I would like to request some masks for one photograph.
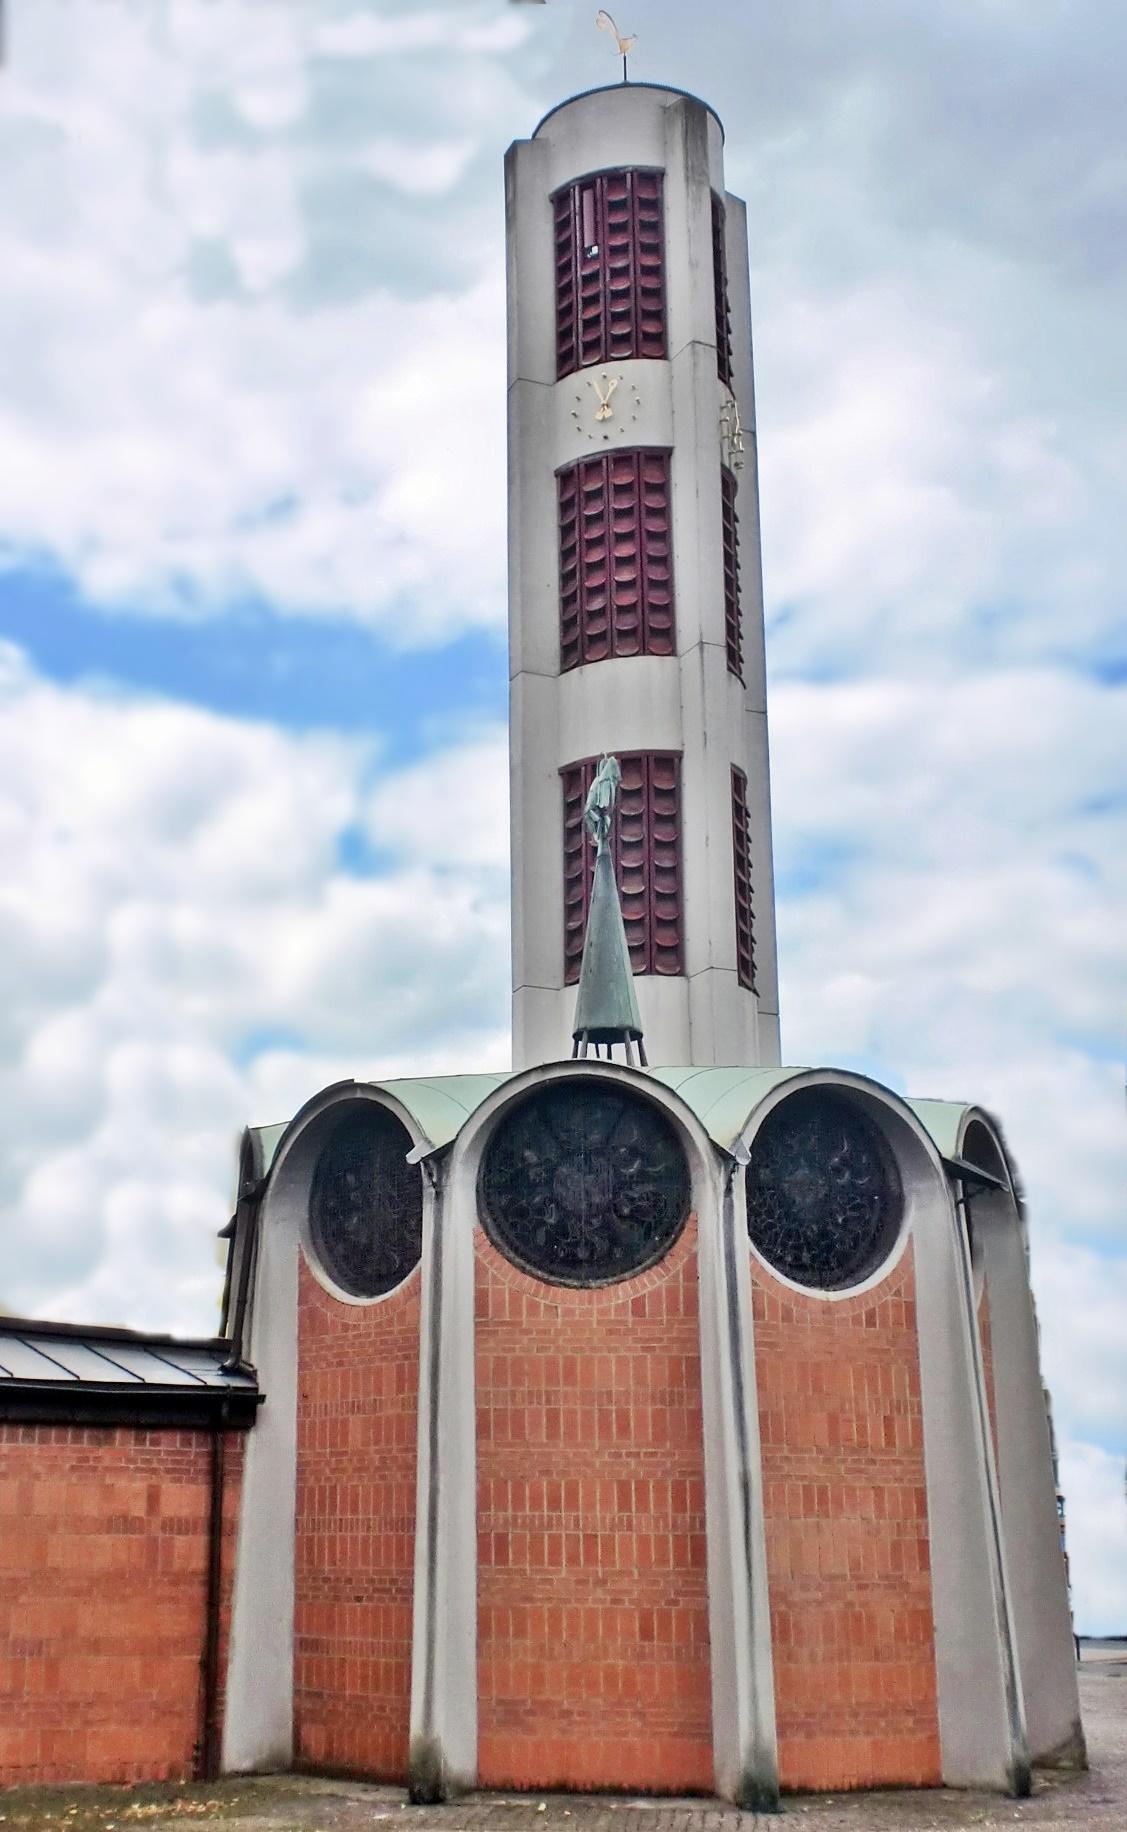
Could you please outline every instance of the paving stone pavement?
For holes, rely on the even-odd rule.
[[[230,1824],[236,1832],[752,1832],[790,1823],[804,1832],[945,1832],[1023,1826],[1034,1832],[1065,1832],[1078,1826],[1127,1832],[1127,1643],[1116,1648],[1086,1649],[1080,1672],[1081,1706],[1092,1766],[1086,1774],[1039,1772],[1029,1801],[951,1790],[786,1797],[783,1818],[754,1816],[706,1800],[564,1795],[477,1795],[439,1807],[412,1807],[401,1789],[311,1777],[250,1778],[182,1789],[15,1790],[0,1794],[0,1832],[181,1832],[185,1822]]]

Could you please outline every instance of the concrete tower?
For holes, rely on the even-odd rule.
[[[613,751],[623,768],[613,851],[649,1059],[658,1064],[777,1065],[779,1046],[758,495],[745,205],[724,190],[722,125],[698,98],[659,85],[623,84],[578,96],[552,111],[506,158],[509,324],[510,623],[514,1064],[517,1069],[568,1056],[594,855],[583,830],[583,803],[600,754]]]

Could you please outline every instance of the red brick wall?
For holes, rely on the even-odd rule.
[[[793,1292],[753,1261],[752,1275],[781,1784],[788,1788],[841,1788],[875,1783],[930,1784],[940,1780],[930,1569],[913,1260],[910,1250],[884,1284],[859,1296],[830,1301]]]
[[[0,1784],[81,1780],[130,1782],[190,1776],[197,1764],[202,1726],[201,1659],[204,1643],[210,1492],[211,1434],[204,1432],[0,1424]],[[228,1487],[225,1514],[225,1579],[229,1586],[242,1454],[242,1435],[228,1435]]]
[[[483,1785],[712,1791],[711,1712],[695,1220],[662,1265],[617,1286],[581,1291],[543,1285],[511,1267],[478,1230],[476,1241],[475,1337],[477,1380],[479,1774]]]
[[[298,1764],[395,1780],[406,1776],[409,1726],[420,1310],[420,1269],[396,1291],[372,1305],[344,1304],[324,1290],[303,1261],[300,1272],[295,1603],[295,1751]]]

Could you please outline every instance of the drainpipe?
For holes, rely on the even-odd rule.
[[[219,1705],[219,1673],[226,1438],[230,1400],[224,1395],[220,1416],[212,1437],[210,1467],[210,1501],[205,1614],[205,1639],[202,1660],[202,1728],[200,1744],[199,1780],[216,1781],[220,1771],[218,1709]]]

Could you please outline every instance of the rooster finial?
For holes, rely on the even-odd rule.
[[[621,33],[614,19],[606,10],[600,9],[596,17],[596,27],[610,33],[614,38],[623,62],[623,81],[628,82],[628,55],[637,42],[637,35],[625,36]]]

